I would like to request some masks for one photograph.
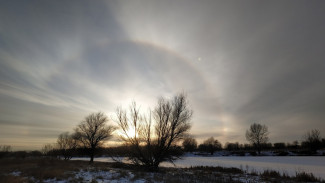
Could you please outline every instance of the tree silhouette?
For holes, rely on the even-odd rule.
[[[209,152],[212,156],[213,155],[215,151],[220,150],[222,147],[221,143],[217,140],[212,137],[211,137],[207,139],[202,143],[204,144],[201,144],[199,148],[203,151]]]
[[[60,134],[57,140],[57,144],[58,150],[60,154],[61,155],[62,155],[65,160],[68,160],[72,158],[73,152],[76,149],[78,141],[77,143],[77,139],[78,140],[74,134],[69,134],[69,132],[65,132],[61,134]]]
[[[314,130],[309,131],[305,134],[303,138],[304,138],[303,145],[304,146],[308,148],[309,148],[310,151],[314,152],[321,148],[322,144],[321,140],[320,131],[316,129],[312,129]]]
[[[0,158],[1,158],[7,155],[7,153],[8,155],[11,150],[11,146],[9,145],[0,145]]]
[[[197,142],[194,138],[190,137],[188,137],[184,139],[182,143],[183,147],[185,152],[192,152],[196,150],[197,146]]]
[[[179,157],[179,155],[175,144],[185,137],[190,127],[190,120],[192,115],[192,111],[188,107],[187,101],[185,95],[181,93],[177,95],[172,99],[168,100],[162,97],[158,101],[158,103],[155,109],[151,111],[146,115],[141,115],[135,101],[130,107],[130,111],[128,113],[120,108],[117,109],[117,120],[116,120],[122,134],[120,137],[126,144],[130,146],[129,158],[133,163],[147,166],[151,170],[158,170],[158,167],[161,162],[166,161],[172,162]]]
[[[75,137],[83,147],[87,149],[90,157],[90,163],[92,163],[94,158],[95,153],[97,148],[103,145],[103,142],[109,140],[112,136],[113,131],[117,128],[111,125],[107,125],[108,119],[103,113],[99,112],[97,113],[93,113],[89,115],[79,124],[75,130]]]
[[[255,123],[250,126],[249,130],[246,131],[246,139],[255,147],[258,152],[259,156],[261,151],[262,147],[262,143],[263,144],[267,143],[269,139],[268,136],[269,134],[267,126]]]

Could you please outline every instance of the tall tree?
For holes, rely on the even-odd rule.
[[[107,116],[100,112],[96,113],[93,113],[89,115],[79,124],[75,130],[75,136],[82,146],[86,148],[90,157],[90,163],[92,163],[95,155],[96,149],[101,146],[102,146],[105,141],[109,140],[112,136],[112,134],[116,128],[114,126],[110,125],[107,124],[108,120]]]
[[[150,170],[158,170],[158,167],[161,162],[166,161],[172,162],[179,157],[179,154],[175,153],[175,144],[185,137],[191,126],[190,121],[193,112],[188,108],[188,104],[185,95],[181,93],[175,96],[170,100],[161,97],[158,101],[157,107],[146,115],[141,115],[135,102],[131,105],[129,113],[119,108],[117,111],[117,123],[122,131],[121,139],[130,146],[129,158],[133,163],[147,166]]]
[[[259,156],[262,148],[263,143],[264,144],[267,143],[269,139],[268,136],[269,135],[268,128],[266,125],[263,125],[255,123],[250,126],[250,127],[246,132],[246,139],[255,147],[258,152]]]

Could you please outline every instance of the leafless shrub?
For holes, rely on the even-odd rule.
[[[72,158],[73,152],[76,149],[77,145],[77,140],[78,140],[74,134],[69,134],[69,132],[65,132],[61,134],[60,134],[57,140],[57,144],[58,150],[61,156],[66,160],[68,160]]]

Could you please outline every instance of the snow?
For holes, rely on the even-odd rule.
[[[13,171],[15,172],[11,172],[10,175],[16,176],[20,176],[21,172],[19,171]]]
[[[278,171],[282,173],[286,173],[289,175],[294,175],[298,172],[302,172],[313,173],[316,177],[320,177],[325,179],[325,158],[320,156],[258,156],[256,157],[252,156],[248,157],[232,156],[210,157],[203,157],[197,156],[195,157],[186,157],[181,160],[175,162],[176,167],[204,166],[211,166],[234,167],[240,168],[244,167],[248,167],[248,171],[252,171],[252,170],[260,172],[266,170],[274,170]],[[174,165],[169,163],[163,163],[162,166],[170,167]]]
[[[134,176],[131,172],[127,172],[126,174],[121,175],[121,172],[115,170],[103,171],[99,171],[89,168],[91,169],[81,170],[79,172],[75,172],[75,176],[74,177],[67,180],[63,180],[49,179],[42,181],[45,183],[67,183],[71,181],[73,178],[74,182],[76,180],[80,182],[85,182],[89,183],[94,181],[94,180],[98,183],[126,183],[130,182],[139,183],[144,183],[147,181],[143,179],[133,180],[132,182],[131,180]]]
[[[112,158],[108,157],[96,157],[95,159],[94,157],[94,161],[101,162],[115,162]],[[90,161],[90,158],[88,157],[74,157],[70,159],[73,160],[79,160],[86,161]]]
[[[313,173],[316,177],[320,177],[325,180],[325,156],[222,156],[218,155],[208,156],[199,156],[191,154],[186,154],[182,159],[175,162],[176,167],[206,166],[211,166],[234,167],[241,168],[249,172],[254,171],[260,172],[266,170],[275,170],[281,173],[285,173],[292,176],[299,172]],[[94,161],[107,162],[112,162],[113,160],[108,157],[101,157],[99,158],[95,158]],[[172,167],[175,165],[168,163],[162,163],[161,166],[168,167]],[[73,160],[89,160],[89,158],[73,158]]]
[[[67,181],[65,180],[60,180],[52,179],[48,179],[43,181],[45,183],[67,183]]]

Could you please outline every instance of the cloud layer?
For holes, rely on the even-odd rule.
[[[269,126],[271,142],[300,140],[303,133],[310,129],[325,129],[325,61],[325,21],[325,3],[318,1],[253,2],[221,1],[133,1],[129,2],[97,1],[93,3],[86,1],[37,1],[21,2],[5,1],[0,4],[0,144],[10,144],[17,149],[36,149],[48,142],[54,142],[59,133],[72,129],[90,112],[102,111],[111,116],[117,106],[127,107],[132,100],[138,101],[142,108],[153,107],[158,96],[170,96],[181,91],[187,92],[190,104],[194,111],[192,134],[200,140],[213,136],[223,142],[234,141],[245,142],[244,135],[247,128],[254,122],[260,122]]]

